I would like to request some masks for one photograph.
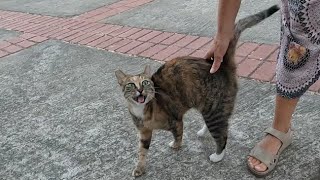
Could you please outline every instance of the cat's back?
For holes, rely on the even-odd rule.
[[[186,91],[192,91],[193,94],[196,90],[202,91],[215,91],[215,89],[237,89],[237,80],[233,69],[223,62],[217,72],[213,74],[209,73],[212,65],[212,61],[201,58],[186,56],[184,57],[178,57],[167,62],[160,67],[152,76],[152,80],[157,88],[166,89],[165,91],[168,91],[180,93]]]
[[[167,81],[182,80],[194,80],[205,76],[210,75],[209,71],[211,67],[211,64],[204,59],[200,58],[191,57],[185,56],[187,57],[178,57],[167,62],[160,67],[154,74],[154,80],[162,80],[166,79]]]

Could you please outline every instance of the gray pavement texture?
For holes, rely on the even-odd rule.
[[[81,14],[88,11],[93,10],[102,6],[111,4],[116,2],[120,0],[62,0],[53,0],[55,1],[49,0],[0,0],[0,10],[6,10],[22,12],[34,14],[48,15],[52,16],[65,17],[77,15]]]
[[[0,41],[6,40],[11,38],[16,37],[22,33],[18,32],[12,31],[0,29]]]
[[[50,40],[14,54],[0,59],[0,179],[101,179],[120,180],[135,179],[130,175],[137,159],[137,134],[129,115],[120,89],[114,76],[114,71],[120,68],[132,74],[140,72],[146,64],[150,64],[154,72],[161,64],[147,59],[132,57],[80,46]],[[172,140],[171,134],[164,131],[155,132],[147,159],[147,173],[139,179],[209,179],[225,179],[229,180],[244,179],[256,179],[246,170],[245,159],[250,150],[263,135],[262,131],[270,126],[274,107],[274,85],[249,80],[241,79],[239,93],[235,112],[231,120],[227,153],[223,161],[218,163],[211,163],[208,158],[215,148],[215,144],[210,136],[198,139],[196,132],[202,125],[202,118],[198,113],[192,110],[185,115],[185,130],[183,147],[181,151],[175,152],[168,147],[168,143]],[[320,179],[320,146],[319,137],[320,121],[319,116],[320,96],[309,93],[302,97],[294,118],[293,127],[295,131],[293,143],[282,155],[276,171],[265,179],[282,180]]]
[[[154,0],[148,4],[106,19],[105,22],[136,27],[141,27],[173,32],[177,32],[195,35],[212,37],[216,31],[218,0],[187,0],[183,1],[171,0]],[[280,36],[280,13],[278,12],[258,25],[245,31],[241,37],[240,41],[251,41],[259,43],[278,43]],[[258,12],[267,8],[268,7],[280,2],[276,0],[261,1],[251,0],[243,0],[238,15],[238,19]]]

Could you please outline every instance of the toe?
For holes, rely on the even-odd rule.
[[[259,165],[261,162],[258,160],[254,158],[253,161],[253,166]]]
[[[247,160],[249,164],[252,164],[252,157],[250,155]]]
[[[261,163],[253,167],[258,171],[261,172],[263,172],[267,170],[267,166],[265,164]]]
[[[252,165],[254,162],[255,158],[254,158],[250,156],[248,159],[248,160]]]
[[[249,156],[248,161],[248,162],[251,166],[253,163],[253,157]]]
[[[250,156],[248,159],[249,164],[253,166],[252,167],[261,163],[255,158]]]

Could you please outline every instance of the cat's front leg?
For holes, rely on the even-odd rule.
[[[169,146],[175,150],[181,149],[180,148],[182,144],[183,130],[183,121],[181,120],[182,121],[178,121],[174,124],[176,125],[172,127],[171,132],[172,132],[174,137],[174,141],[170,142],[169,145]]]
[[[146,129],[147,128],[142,128],[143,129],[140,129],[139,137],[140,135],[139,150],[138,155],[139,155],[137,164],[135,168],[132,173],[132,175],[136,177],[139,176],[140,176],[145,172],[146,160],[147,153],[151,142],[152,134],[152,130]]]

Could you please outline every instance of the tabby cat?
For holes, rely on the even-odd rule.
[[[211,135],[214,139],[217,145],[216,152],[209,157],[211,161],[218,162],[224,157],[228,131],[228,120],[232,114],[238,89],[236,73],[236,67],[234,61],[234,56],[237,43],[240,35],[242,31],[255,25],[279,10],[276,5],[258,13],[239,20],[235,27],[235,33],[233,38],[230,42],[229,46],[218,71],[213,74],[209,73],[213,61],[200,58],[190,57],[179,57],[167,62],[163,65],[153,74],[151,74],[150,66],[146,66],[143,73],[136,75],[128,75],[119,70],[115,72],[118,82],[122,88],[124,96],[127,101],[129,111],[132,116],[133,121],[139,132],[140,137],[138,162],[132,174],[134,176],[140,176],[145,172],[146,156],[150,145],[153,129],[159,129],[168,130],[172,132],[174,139],[169,145],[174,149],[179,149],[182,143],[183,131],[183,116],[189,109],[194,108],[198,110],[203,116],[205,123],[204,127],[197,133],[202,136],[208,129]]]

